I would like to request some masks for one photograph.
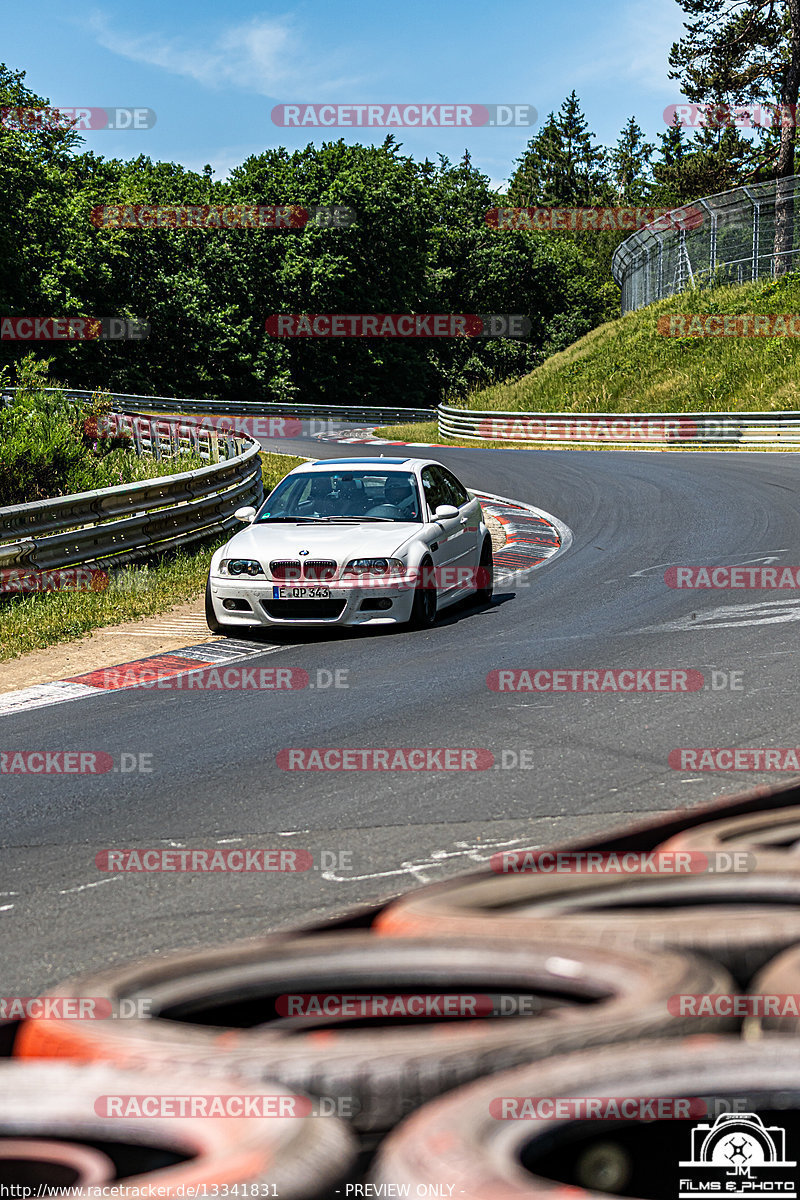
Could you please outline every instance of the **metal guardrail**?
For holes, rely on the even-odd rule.
[[[667,447],[686,447],[695,444],[728,448],[790,447],[800,449],[800,411],[769,412],[663,413],[588,413],[531,412],[459,409],[443,404],[438,409],[439,436],[480,441],[494,440],[543,442],[554,445],[600,445]]]
[[[623,314],[685,290],[714,282],[741,283],[798,269],[800,261],[800,175],[783,179],[754,183],[707,197],[675,210],[673,216],[703,212],[702,220],[672,221],[673,228],[663,229],[657,224],[643,227],[620,244],[612,259],[612,275],[622,290],[621,309]]]
[[[331,406],[245,400],[232,402],[225,401],[153,396],[149,397],[109,392],[103,392],[128,412],[151,411],[248,415],[275,415],[305,419],[374,420],[376,424],[391,422],[432,420],[436,415],[436,408],[398,408],[359,406]],[[95,393],[91,390],[49,388],[44,391],[63,391],[67,398],[89,399]],[[8,387],[1,395],[10,395],[17,389]]]
[[[16,568],[26,571],[58,569],[78,565],[123,566],[164,551],[201,544],[238,525],[232,513],[245,504],[259,505],[263,497],[259,443],[245,435],[184,422],[177,416],[148,417],[147,412],[258,414],[313,418],[373,420],[376,424],[387,421],[431,419],[436,409],[398,409],[351,406],[287,405],[260,401],[238,402],[145,396],[105,392],[121,410],[113,414],[117,427],[129,431],[137,454],[149,453],[159,460],[192,449],[209,464],[200,469],[131,484],[0,508],[0,568]],[[46,392],[62,392],[69,399],[91,399],[93,390],[46,388]],[[17,388],[5,388],[0,395],[2,404],[11,400]]]
[[[129,484],[0,508],[0,568],[18,568],[25,571],[50,570],[77,565],[122,566],[167,550],[197,546],[237,526],[233,511],[246,504],[258,505],[264,497],[259,444],[248,437],[195,427],[189,429],[176,418],[139,418],[131,422],[137,432],[135,443],[138,453],[192,448],[200,452],[206,446],[210,464],[197,469]],[[123,425],[127,414],[116,414]]]

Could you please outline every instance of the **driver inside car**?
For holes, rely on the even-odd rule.
[[[384,490],[385,502],[399,510],[400,514],[415,519],[417,515],[413,489],[407,481],[393,478],[389,477]]]
[[[311,481],[307,500],[300,507],[305,510],[307,506],[309,512],[319,516],[328,516],[333,514],[333,498],[330,491],[330,479],[323,477],[313,477]]]

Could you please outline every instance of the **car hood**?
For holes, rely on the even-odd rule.
[[[361,525],[349,524],[314,525],[281,523],[252,525],[234,535],[225,548],[225,556],[251,557],[265,563],[276,558],[297,559],[301,550],[309,551],[302,557],[335,559],[339,564],[355,557],[384,557],[391,556],[424,528],[423,524],[402,522],[383,524],[369,522]]]

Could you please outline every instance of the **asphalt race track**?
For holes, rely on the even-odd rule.
[[[87,776],[5,776],[0,908],[5,993],[32,996],[64,976],[148,952],[259,933],[390,895],[472,866],[500,847],[541,844],[623,824],[630,818],[787,778],[775,773],[671,770],[668,754],[678,747],[785,747],[797,744],[796,650],[800,596],[794,591],[673,590],[663,580],[668,565],[800,564],[800,460],[790,454],[519,451],[409,448],[407,454],[439,458],[472,487],[537,505],[569,525],[574,544],[515,590],[501,591],[490,608],[460,607],[427,632],[307,632],[262,640],[265,655],[252,663],[346,672],[347,687],[280,692],[122,691],[3,717],[0,750],[98,750],[152,755],[152,772]],[[107,847],[217,846],[306,848],[314,854],[315,869],[295,874],[102,874],[94,856]],[[517,763],[523,750],[532,766],[453,772],[284,771],[276,765],[277,752],[286,747],[460,747],[489,749],[497,762]],[[695,668],[706,675],[706,690],[666,694],[497,693],[486,687],[490,670],[515,668],[564,669]],[[265,447],[324,458],[406,454],[401,448],[299,441],[270,443]],[[739,690],[710,688],[711,672],[741,672]]]

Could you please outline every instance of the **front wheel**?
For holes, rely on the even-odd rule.
[[[436,622],[438,603],[433,564],[430,560],[425,560],[420,566],[420,578],[416,586],[409,624],[412,628],[431,628]]]
[[[231,627],[221,624],[216,617],[213,606],[211,590],[210,577],[207,580],[205,594],[205,615],[208,627],[212,634],[226,636],[232,636],[234,631]]]
[[[491,539],[487,537],[482,546],[477,576],[476,598],[478,602],[486,604],[490,603],[493,595],[493,552]]]

